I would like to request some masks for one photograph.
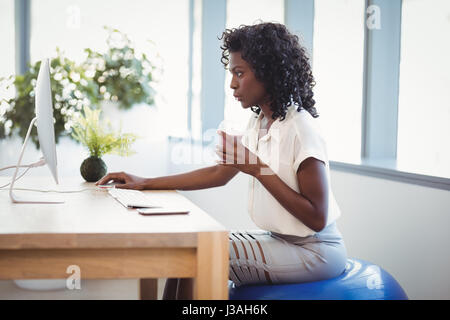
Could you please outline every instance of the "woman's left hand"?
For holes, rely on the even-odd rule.
[[[223,165],[230,166],[235,168],[245,173],[250,175],[255,176],[260,173],[260,169],[262,165],[261,161],[257,155],[249,151],[241,142],[242,135],[230,135],[223,131],[219,130],[217,132],[220,136],[222,140],[222,146],[216,146],[216,154],[219,156],[220,160],[216,160],[216,163]]]

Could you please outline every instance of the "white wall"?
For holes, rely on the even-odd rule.
[[[346,244],[350,255],[374,262],[392,274],[402,286],[411,299],[450,299],[450,249],[450,234],[448,230],[450,223],[450,192],[443,190],[391,181],[341,172],[333,171],[331,177],[336,198],[341,207],[343,214],[339,223],[339,227],[345,238]]]

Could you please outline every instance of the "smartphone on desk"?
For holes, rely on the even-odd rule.
[[[188,214],[189,210],[184,209],[168,208],[154,207],[156,208],[138,208],[137,210],[139,214],[144,215],[171,215],[184,214]]]

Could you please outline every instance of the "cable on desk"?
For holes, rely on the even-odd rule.
[[[52,190],[29,189],[25,188],[13,188],[13,190],[28,191],[41,192],[48,193],[46,192],[67,193],[74,193],[86,191],[91,190],[96,190],[99,188],[87,188],[79,190],[64,191]],[[20,165],[19,168],[26,167],[27,169],[19,176],[15,179],[15,182],[25,175],[28,170],[32,168],[41,166],[45,164],[45,161],[42,157],[39,161],[31,164],[25,165]],[[2,186],[0,186],[0,191],[5,190],[10,190],[8,189],[4,189],[12,183],[10,182]],[[0,168],[0,172],[1,171],[8,169],[15,168],[18,166],[8,166],[6,167]]]
[[[45,165],[45,160],[42,156],[39,161],[30,164],[17,166],[9,166],[1,168],[0,167],[0,171],[13,168],[27,168],[21,175],[14,180],[15,183],[17,181],[31,168],[39,167]],[[0,191],[1,190],[11,184],[11,182],[0,187]]]
[[[20,176],[15,179],[16,182],[18,180],[31,168],[33,167],[28,167]],[[11,182],[8,183],[2,186],[0,186],[0,190],[3,190],[1,189],[6,190],[3,188],[5,188],[11,184]]]
[[[2,171],[7,169],[18,168],[16,167],[22,168],[26,167],[27,168],[39,167],[40,166],[45,165],[45,161],[44,158],[41,157],[39,161],[29,164],[25,165],[21,165],[17,166],[18,165],[9,166],[1,168],[0,167],[0,171]]]
[[[37,189],[19,188],[13,188],[13,190],[26,191],[30,191],[48,193],[48,192],[63,193],[74,193],[87,191],[92,190],[98,190],[98,188],[87,188],[79,190],[59,191],[61,190],[43,190]]]

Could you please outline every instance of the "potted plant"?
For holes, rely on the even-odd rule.
[[[85,106],[82,113],[75,114],[73,118],[73,127],[72,137],[77,141],[87,147],[90,156],[83,161],[80,167],[80,172],[83,178],[88,182],[93,182],[97,181],[107,173],[107,167],[101,156],[108,154],[115,154],[121,156],[128,156],[135,153],[129,149],[136,139],[136,135],[128,133],[121,133],[121,129],[115,133],[108,121],[100,121],[101,109],[93,110]]]
[[[137,53],[132,43],[126,34],[120,32],[119,30],[108,27],[103,27],[108,31],[107,44],[108,50],[103,53],[92,50],[88,48],[84,50],[87,56],[81,66],[97,85],[96,98],[99,101],[115,102],[120,109],[129,110],[134,104],[143,103],[153,106],[155,93],[153,86],[154,79],[153,75],[156,68],[155,64],[150,61],[145,53]]]
[[[98,103],[96,92],[97,86],[91,78],[87,77],[85,71],[73,61],[64,56],[63,52],[56,48],[57,56],[51,59],[50,64],[50,73],[53,104],[53,110],[55,134],[56,143],[61,136],[70,131],[71,127],[71,118],[73,114],[79,112],[84,105],[94,105]],[[7,90],[14,86],[16,93],[14,97],[7,99],[4,98],[0,99],[0,139],[11,136],[17,132],[21,138],[25,138],[29,124],[35,115],[35,104],[34,100],[36,80],[40,67],[40,61],[30,65],[27,72],[22,75],[11,76],[7,78],[0,78],[0,85]],[[31,138],[37,148],[39,146],[36,129],[31,132]]]
[[[79,112],[83,106],[89,106],[102,107],[103,102],[109,102],[122,109],[130,109],[134,104],[143,103],[154,105],[155,90],[153,89],[154,77],[154,71],[158,69],[148,58],[146,54],[138,54],[127,36],[116,29],[105,27],[108,32],[107,42],[108,48],[104,54],[90,49],[84,49],[87,55],[84,61],[78,64],[64,56],[63,52],[56,47],[56,57],[52,58],[50,64],[50,75],[53,98],[55,135],[56,143],[62,135],[70,135],[73,115]],[[26,74],[0,78],[0,87],[7,89],[15,88],[15,96],[7,99],[0,97],[0,139],[11,136],[17,132],[24,139],[29,125],[34,115],[34,90],[40,65],[40,61],[30,65]],[[34,129],[31,133],[32,140],[38,148],[37,134]]]

